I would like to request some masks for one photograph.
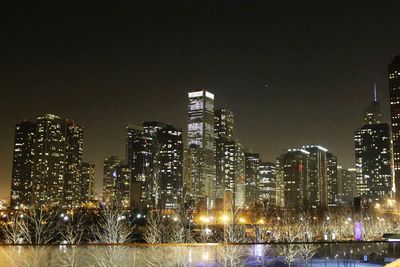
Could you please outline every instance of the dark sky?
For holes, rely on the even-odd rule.
[[[393,55],[400,52],[400,1],[321,1],[317,3],[298,1],[295,5],[289,1],[191,1],[125,1],[2,1],[0,7],[0,197],[8,197],[10,184],[14,129],[14,125],[24,119],[33,119],[42,113],[54,113],[74,120],[85,127],[84,158],[97,164],[98,189],[101,184],[103,158],[112,155],[124,156],[124,128],[127,123],[140,123],[146,120],[161,120],[186,129],[187,90],[204,87],[216,94],[216,106],[231,109],[236,115],[236,136],[247,147],[261,153],[265,160],[274,160],[284,149],[312,143],[322,144],[338,156],[339,162],[347,168],[354,165],[353,132],[362,122],[362,109],[368,104],[373,86],[376,81],[385,119],[389,118],[388,94],[386,68]]]

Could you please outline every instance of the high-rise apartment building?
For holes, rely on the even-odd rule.
[[[240,208],[244,208],[246,204],[246,200],[245,169],[245,159],[243,146],[239,142],[235,141],[232,141],[226,144],[225,150],[228,156],[227,159],[229,160],[225,163],[226,167],[226,171],[225,184],[226,188],[225,195],[225,204],[230,200],[232,201],[228,204],[234,204],[235,207]],[[230,207],[225,207],[226,208],[232,208]]]
[[[277,201],[276,200],[276,195],[277,197],[276,190],[277,183],[276,180],[276,164],[271,162],[260,162],[259,165],[259,179],[257,185],[257,186],[259,193],[259,201],[263,202],[267,202],[271,204],[276,205]]]
[[[156,152],[157,154],[157,142],[156,137],[149,134],[145,134],[143,127],[140,126],[128,125],[126,129],[126,164],[130,167],[132,180],[130,181],[140,188],[134,192],[142,195],[136,198],[141,201],[135,205],[146,207],[155,207],[157,204],[158,198],[157,190],[158,186],[157,171],[158,162]]]
[[[338,197],[338,181],[337,183],[338,176],[338,172],[337,157],[332,154],[333,153],[327,152],[326,157],[327,155],[327,159],[326,163],[327,163],[326,169],[327,187],[326,186],[327,194],[327,202],[328,206],[336,206],[338,203],[339,198]]]
[[[182,199],[183,189],[183,147],[182,130],[169,125],[168,125],[158,131],[159,155],[159,177],[160,207],[168,209],[174,209],[178,207]]]
[[[308,174],[306,182],[306,194],[305,198],[307,206],[316,208],[317,207],[324,207],[336,205],[337,191],[337,158],[325,148],[318,145],[308,145],[303,147],[303,149],[309,152],[308,167]]]
[[[64,186],[64,206],[74,208],[80,207],[82,198],[81,191],[82,186],[81,173],[81,166],[83,155],[83,128],[70,121],[66,121],[66,136],[65,141],[66,145],[65,150],[65,163]]]
[[[205,193],[204,179],[202,179],[204,163],[203,162],[203,154],[201,149],[197,145],[191,144],[187,150],[186,159],[185,158],[186,164],[186,175],[185,187],[186,193],[192,201],[196,204],[202,204],[201,201],[204,197]],[[204,207],[206,204],[204,202]]]
[[[388,76],[390,99],[391,125],[392,132],[393,148],[394,174],[395,180],[395,185],[396,199],[400,202],[400,56],[395,56],[392,61],[388,66]]]
[[[245,153],[245,179],[246,199],[245,201],[247,206],[251,206],[255,204],[259,199],[259,186],[258,188],[260,177],[259,167],[260,165],[260,155],[255,153]]]
[[[354,199],[357,195],[357,191],[356,176],[357,176],[356,169],[353,168],[349,169],[345,169],[340,166],[338,166],[338,203],[343,204],[348,204],[353,203]]]
[[[327,149],[317,145],[312,145],[308,146],[303,146],[303,149],[309,152],[308,169],[308,176],[305,181],[306,193],[305,198],[308,206],[312,207],[327,206],[327,172],[326,174],[327,159],[326,157]]]
[[[120,204],[125,207],[129,207],[130,203],[130,193],[131,175],[131,171],[129,167],[125,164],[124,160],[114,156],[109,157],[104,160],[103,185],[103,201],[107,204]]]
[[[50,114],[46,114],[37,118],[36,123],[36,129],[34,147],[34,164],[32,173],[33,203],[37,205],[75,207],[79,204],[81,196],[76,192],[79,190],[80,166],[82,159],[83,130],[73,122],[68,120],[62,119],[58,116]]]
[[[34,163],[34,141],[36,130],[36,123],[28,121],[24,121],[16,125],[15,129],[14,148],[12,172],[11,191],[10,198],[10,208],[22,208],[31,205],[32,189],[32,174]]]
[[[215,127],[215,155],[216,177],[216,185],[215,183],[216,197],[218,199],[222,199],[226,191],[232,190],[233,186],[229,187],[230,185],[226,178],[226,169],[228,165],[226,164],[229,160],[227,151],[226,150],[228,143],[234,141],[233,135],[234,127],[234,117],[232,112],[226,109],[215,110],[215,115],[214,119]]]
[[[214,207],[215,203],[215,174],[214,139],[214,95],[206,90],[189,92],[188,96],[189,100],[188,107],[188,147],[195,145],[202,155],[202,164],[201,173],[199,179],[203,180],[199,184],[205,188],[203,189],[196,190],[204,195],[201,197],[203,202],[205,202],[207,207],[210,208]]]
[[[126,161],[132,172],[132,192],[142,194],[138,197],[134,195],[131,199],[140,199],[140,206],[151,207],[156,207],[166,209],[177,208],[183,192],[183,149],[182,130],[161,122],[155,121],[144,122],[142,126],[138,126],[128,125],[126,132]]]
[[[307,190],[306,186],[307,184],[309,157],[310,152],[303,149],[288,149],[285,153],[280,156],[277,161],[277,173],[280,173],[282,175],[281,180],[283,190],[282,203],[284,207],[289,208],[297,208],[307,206],[306,197]]]
[[[94,182],[95,178],[95,164],[86,162],[82,162],[80,167],[81,167],[80,191],[81,201],[83,203],[88,203],[94,200],[95,196]]]

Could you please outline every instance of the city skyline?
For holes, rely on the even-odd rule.
[[[96,188],[100,193],[104,159],[112,155],[124,157],[124,131],[127,124],[154,120],[165,121],[183,129],[186,137],[187,107],[187,91],[206,88],[216,95],[216,108],[227,108],[235,114],[236,136],[245,146],[260,154],[263,161],[273,161],[287,148],[298,148],[305,144],[321,144],[337,155],[339,164],[347,168],[354,167],[353,131],[362,124],[362,112],[371,99],[373,85],[376,81],[383,112],[383,121],[389,123],[389,94],[387,78],[387,67],[400,44],[391,10],[387,9],[383,12],[368,12],[372,7],[367,4],[357,14],[343,14],[343,22],[337,22],[338,14],[320,7],[334,18],[321,21],[327,34],[316,28],[307,30],[309,25],[321,19],[323,12],[307,11],[316,16],[300,22],[297,27],[292,27],[297,14],[291,8],[288,13],[296,16],[286,22],[280,17],[284,12],[278,6],[277,15],[261,17],[264,6],[248,4],[248,11],[256,17],[253,21],[237,7],[232,7],[243,19],[243,24],[233,23],[238,31],[229,31],[219,38],[220,29],[236,21],[231,13],[224,21],[215,15],[207,14],[208,24],[195,24],[202,11],[182,6],[180,11],[188,10],[193,17],[179,16],[161,29],[166,36],[158,46],[153,43],[158,41],[157,34],[146,34],[155,30],[156,23],[151,23],[143,28],[132,28],[143,41],[130,37],[125,45],[111,45],[112,53],[106,49],[112,42],[90,52],[104,33],[98,29],[93,31],[94,38],[90,41],[82,36],[92,24],[85,20],[85,12],[77,14],[78,19],[69,24],[64,23],[72,20],[66,12],[48,14],[56,23],[37,30],[48,17],[41,18],[51,7],[35,12],[22,23],[18,21],[19,15],[12,13],[6,18],[11,22],[10,29],[2,28],[6,41],[1,44],[3,60],[0,67],[1,86],[8,90],[1,90],[0,151],[0,196],[7,198],[9,194],[14,130],[15,125],[25,119],[31,120],[43,114],[49,113],[72,119],[84,127],[84,161],[96,163]],[[134,21],[129,12],[139,13],[128,6],[118,21],[103,30],[110,34],[121,21],[128,20],[127,26],[118,27],[113,36],[122,41]],[[93,20],[98,22],[104,13],[116,18],[121,7],[106,11],[104,6],[98,13],[92,11]],[[210,43],[194,43],[202,38],[214,22],[216,29],[204,37],[216,41],[215,46]],[[186,36],[192,27],[179,25],[179,18],[199,27],[193,31],[193,41]],[[32,46],[22,46],[21,38],[32,41]],[[57,32],[59,26],[66,30],[65,36]],[[344,41],[344,46],[329,43],[338,40]],[[155,12],[162,19],[166,17],[158,8]],[[225,49],[233,41],[237,49]],[[269,23],[283,31],[270,30]],[[346,32],[347,22],[355,27]],[[83,45],[76,44],[75,39],[83,39]],[[178,25],[178,30],[171,30],[168,26]],[[61,24],[57,15],[65,19]]]
[[[281,153],[285,152],[288,149],[296,149],[303,146],[305,144],[321,144],[325,146],[325,144],[320,143],[316,142],[300,143],[297,145],[289,146],[284,144],[280,144],[282,148],[280,154],[272,155],[271,153],[267,153],[267,157],[264,156],[264,153],[260,152],[255,148],[250,147],[245,144],[245,148],[249,151],[260,154],[260,159],[264,161],[268,161],[275,162]],[[97,195],[102,194],[104,183],[103,166],[103,162],[97,163],[94,163],[96,167],[95,176],[95,190]],[[125,150],[124,143],[121,153],[117,154],[107,154],[102,161],[106,160],[109,156],[116,156],[124,159]],[[350,169],[355,167],[355,158],[353,166],[352,164],[347,165],[342,161],[340,157],[338,159],[339,165],[343,166]],[[376,85],[374,84],[371,90],[370,95],[370,101],[373,100],[376,95]],[[187,140],[187,129],[183,126],[184,140]],[[83,156],[86,161],[91,161],[84,151]],[[8,198],[9,190],[7,189],[2,191],[7,191],[3,197],[4,198]],[[241,128],[236,122],[235,127],[235,133],[239,136],[241,135],[236,132],[236,128]],[[216,106],[219,107],[226,107],[217,101]],[[16,123],[15,126],[25,121],[29,122],[32,118],[29,120],[25,119],[21,122]],[[125,140],[124,136],[125,132],[120,133],[121,138]],[[84,123],[78,122],[82,126],[83,130],[85,127]],[[385,121],[385,115],[382,121],[389,123],[390,120]],[[87,143],[87,138],[85,137],[83,144]],[[351,149],[354,155],[354,143]],[[360,117],[362,117],[363,110],[360,110]],[[196,90],[190,89],[185,95],[187,96],[188,92]],[[154,117],[153,121],[161,121]],[[127,123],[128,127],[133,123]],[[213,92],[211,89],[207,91]],[[53,113],[45,113],[47,114],[51,114]],[[11,174],[10,176],[10,182],[11,180]],[[383,106],[388,106],[384,104]],[[84,132],[84,136],[86,135]],[[353,137],[352,135],[350,139]],[[378,93],[379,96],[379,90]],[[54,115],[59,116],[55,114]],[[237,116],[237,114],[234,115]],[[187,146],[184,147],[187,148]],[[340,152],[337,153],[340,154]],[[1,189],[0,192],[1,195]]]

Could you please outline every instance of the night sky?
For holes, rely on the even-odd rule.
[[[42,113],[52,113],[71,119],[84,126],[84,160],[97,164],[97,189],[101,188],[103,158],[113,155],[124,156],[124,130],[127,123],[139,124],[147,120],[161,120],[186,129],[187,91],[199,88],[208,89],[216,95],[216,107],[226,107],[236,114],[236,137],[248,148],[261,153],[263,159],[273,161],[286,148],[293,148],[312,143],[323,145],[338,156],[339,163],[346,167],[353,167],[354,161],[353,131],[362,124],[363,108],[369,104],[374,81],[376,82],[385,120],[389,121],[387,66],[394,54],[400,53],[400,1],[394,1],[321,1],[317,4],[301,0],[295,6],[289,1],[127,1],[118,1],[55,1],[1,1],[0,10],[0,197],[9,197],[14,131],[15,124],[25,119],[33,120]]]

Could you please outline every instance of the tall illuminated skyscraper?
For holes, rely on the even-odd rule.
[[[379,104],[376,95],[376,88],[374,88],[374,98],[370,106],[366,109],[364,121],[365,123],[362,127],[356,130],[354,134],[355,142],[355,150],[357,177],[356,179],[357,185],[357,195],[370,202],[377,201],[385,197],[391,197],[394,184],[392,166],[392,144],[390,138],[390,128],[389,124],[381,122],[381,118]]]
[[[36,123],[28,121],[24,121],[16,125],[15,130],[14,149],[12,173],[10,207],[13,208],[25,207],[31,205],[32,189],[32,174],[34,163],[34,139],[36,131]]]
[[[296,208],[303,207],[307,206],[307,199],[306,201],[307,193],[307,186],[308,168],[309,154],[311,153],[303,149],[288,149],[285,153],[278,157],[277,164],[277,174],[278,172],[282,175],[280,183],[282,183],[283,194],[282,198],[283,206],[287,208]]]
[[[139,206],[155,207],[157,200],[157,194],[156,190],[157,186],[157,157],[156,140],[155,136],[151,136],[150,134],[145,134],[142,126],[128,125],[126,129],[126,162],[131,170],[132,184],[133,182],[135,187],[141,187],[134,191],[142,195],[135,198],[141,201],[135,204]]]
[[[214,207],[215,203],[215,168],[214,145],[214,95],[206,90],[189,92],[188,96],[189,100],[188,107],[188,147],[193,145],[197,146],[202,156],[203,167],[202,168],[199,179],[201,180],[201,185],[205,188],[197,190],[203,194],[202,198],[208,208]]]
[[[257,186],[259,193],[259,201],[264,202],[266,201],[274,205],[276,204],[276,189],[277,185],[276,180],[276,164],[271,162],[260,162],[259,167],[259,179],[257,185]]]
[[[260,155],[255,153],[245,153],[245,191],[246,199],[245,201],[247,206],[251,206],[255,204],[259,199],[259,186],[260,174],[259,170],[260,162]]]
[[[327,152],[327,170],[326,168],[327,174],[327,189],[326,187],[327,193],[327,202],[328,206],[335,206],[337,205],[339,200],[338,195],[338,174],[337,157],[332,154],[333,153]]]
[[[64,205],[68,207],[79,207],[81,203],[82,198],[81,191],[81,166],[83,155],[83,128],[71,121],[66,121],[66,136],[65,159],[65,165],[64,186]]]
[[[198,204],[202,204],[201,201],[204,197],[205,193],[204,190],[205,188],[203,182],[202,176],[204,163],[203,162],[203,154],[201,149],[196,145],[193,144],[188,147],[186,155],[186,160],[185,158],[186,163],[185,187],[187,194],[194,203]],[[203,204],[206,205],[206,203]]]
[[[177,208],[180,202],[183,191],[183,149],[182,130],[170,125],[157,121],[149,121],[140,126],[129,125],[126,129],[126,161],[131,170],[132,174],[131,187],[133,194],[139,194],[142,196],[132,196],[130,200],[135,200],[142,207],[155,207],[165,209],[170,209]]]
[[[390,103],[391,119],[391,123],[393,146],[393,155],[394,167],[395,185],[396,199],[400,202],[400,56],[395,56],[392,61],[388,66],[388,79],[389,83]]]
[[[318,145],[308,145],[303,147],[303,149],[309,152],[308,167],[308,172],[306,186],[306,202],[308,206],[316,208],[317,207],[324,207],[336,205],[337,189],[337,158],[325,148]]]
[[[82,158],[83,129],[71,121],[63,119],[55,115],[50,114],[46,114],[37,118],[34,148],[35,155],[32,176],[33,204],[51,206],[77,206],[80,202],[79,188],[80,170],[80,165]]]
[[[353,203],[355,197],[356,197],[357,193],[356,176],[357,176],[356,169],[353,168],[349,169],[345,169],[340,166],[338,166],[338,195],[339,203],[350,204],[348,203]]]
[[[245,191],[246,193],[245,176],[245,159],[243,146],[237,141],[231,141],[226,143],[225,147],[224,147],[226,155],[225,169],[224,186],[225,186],[224,197],[225,208],[231,208],[230,205],[232,204],[236,207],[240,208],[244,208],[246,203],[246,198]]]
[[[234,121],[234,117],[232,112],[226,109],[215,110],[215,115],[214,119],[215,125],[215,153],[216,175],[216,195],[217,199],[223,198],[225,192],[233,188],[229,188],[229,183],[226,178],[226,174],[228,166],[226,163],[229,161],[228,157],[227,148],[227,144],[233,141]]]
[[[129,167],[125,164],[124,160],[114,156],[104,159],[103,194],[103,199],[106,204],[121,204],[127,208],[130,204],[130,184],[131,171]]]
[[[94,182],[95,178],[95,164],[91,163],[83,162],[81,164],[81,179],[80,183],[81,183],[80,189],[81,201],[83,203],[87,203],[94,200],[95,196]]]
[[[159,176],[160,206],[166,209],[173,209],[178,208],[182,199],[183,189],[183,141],[182,130],[169,125],[168,125],[158,131],[159,153]]]

